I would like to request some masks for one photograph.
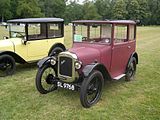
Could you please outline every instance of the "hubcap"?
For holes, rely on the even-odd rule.
[[[49,67],[50,68],[47,68],[44,72],[42,76],[41,83],[42,87],[46,90],[49,91],[53,90],[56,86],[55,79],[56,81],[56,78],[55,73],[53,68]]]
[[[48,84],[52,84],[53,82],[52,81],[54,80],[54,76],[51,74],[49,74],[46,78],[47,85]]]

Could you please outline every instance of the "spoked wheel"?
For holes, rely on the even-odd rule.
[[[36,80],[36,87],[38,91],[42,94],[46,94],[53,91],[57,89],[56,78],[56,74],[54,68],[47,64],[48,65],[44,65],[41,69],[40,67],[37,73]]]
[[[49,55],[50,56],[58,56],[59,53],[64,51],[61,47],[57,47],[53,49]]]
[[[12,75],[15,71],[16,65],[15,66],[15,61],[13,57],[8,55],[1,55],[0,58],[0,77],[4,77],[8,75]]]
[[[103,84],[104,84],[104,80],[102,75],[101,72],[97,71],[93,71],[87,79],[84,79],[84,82],[83,80],[80,92],[80,97],[81,105],[82,103],[83,107],[88,108],[92,106],[92,105],[97,103],[99,100],[101,96]]]
[[[127,69],[126,74],[126,78],[125,76],[126,81],[129,81],[134,80],[136,71],[136,63],[137,65],[136,59],[137,58],[133,57]]]

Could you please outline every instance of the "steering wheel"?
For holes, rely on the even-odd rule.
[[[22,37],[24,37],[24,35],[18,32],[16,33],[18,34]],[[17,35],[16,34],[16,36],[17,36]]]
[[[82,37],[82,41],[86,41],[87,39],[87,37]]]

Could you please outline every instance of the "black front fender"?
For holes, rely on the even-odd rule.
[[[51,58],[52,60],[52,57],[46,57],[42,59],[41,59],[37,64],[40,69],[44,64],[51,62],[50,61]]]
[[[90,76],[89,75],[98,64],[99,63],[92,63],[94,64],[90,64],[84,67],[84,69],[82,70],[84,77]]]
[[[5,55],[3,54],[9,55],[13,57],[17,63],[27,63],[27,61],[26,61],[20,56],[12,51],[0,51],[0,55]]]
[[[84,77],[88,77],[92,72],[93,70],[97,70],[101,72],[105,80],[106,79],[111,79],[111,77],[108,71],[104,65],[99,63],[91,63],[93,64],[86,65],[82,71]]]

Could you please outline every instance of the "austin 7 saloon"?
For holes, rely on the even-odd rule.
[[[105,80],[119,80],[124,77],[126,81],[130,81],[134,79],[136,71],[136,66],[138,63],[138,55],[136,52],[136,22],[129,20],[121,20],[105,21],[83,20],[78,21],[73,21],[73,47],[64,52],[59,53],[57,56],[53,56],[45,58],[38,62],[39,69],[37,73],[36,80],[36,85],[37,89],[41,94],[45,94],[55,90],[58,88],[63,88],[71,90],[76,90],[80,92],[80,100],[83,107],[88,108],[99,101],[102,92],[102,88]]]
[[[65,50],[64,41],[64,20],[60,18],[27,18],[25,19],[20,19],[8,20],[8,23],[9,37],[4,36],[4,40],[0,40],[0,76],[12,75],[15,71],[16,63],[29,63],[37,61],[47,56],[51,56],[59,53]]]

